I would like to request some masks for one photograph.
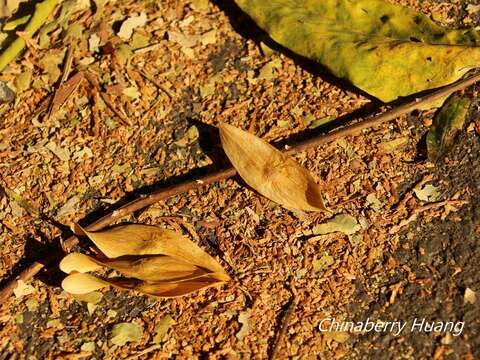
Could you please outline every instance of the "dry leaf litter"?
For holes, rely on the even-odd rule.
[[[0,76],[17,94],[13,103],[0,104],[0,163],[2,194],[0,200],[1,277],[6,278],[24,259],[45,254],[57,245],[62,234],[54,223],[68,224],[92,214],[98,214],[119,200],[156,184],[169,184],[217,164],[220,142],[205,126],[225,122],[250,131],[268,141],[281,140],[370,104],[370,100],[309,73],[291,59],[236,32],[225,12],[207,0],[169,1],[99,1],[95,9],[80,1],[74,7],[69,1],[56,11],[53,21],[27,43],[28,51]],[[39,280],[19,283],[14,296],[2,305],[0,350],[17,358],[79,358],[91,355],[102,358],[137,356],[143,358],[200,358],[207,354],[213,358],[266,358],[272,349],[286,307],[294,297],[298,300],[277,353],[287,356],[310,359],[314,353],[336,359],[352,352],[351,335],[320,334],[316,328],[323,317],[347,318],[359,286],[372,298],[389,291],[384,279],[398,270],[399,263],[384,256],[407,244],[402,231],[414,224],[426,224],[436,218],[452,217],[470,198],[468,187],[453,195],[445,191],[451,184],[435,175],[433,163],[416,160],[416,147],[434,112],[412,115],[344,139],[294,155],[295,160],[309,170],[322,187],[326,203],[337,215],[286,210],[232,179],[172,198],[122,220],[162,226],[183,233],[213,255],[234,279],[219,289],[209,289],[178,299],[159,300],[115,290],[102,291],[89,298],[73,297],[54,286],[48,286]],[[442,24],[478,25],[478,15],[464,10],[466,2],[397,1],[430,15]],[[69,78],[79,71],[87,73],[56,112],[46,111],[68,59],[68,46],[73,48]],[[58,285],[57,275],[46,273],[39,277]],[[465,302],[472,302],[477,283],[465,295]],[[418,281],[410,268],[406,282]]]

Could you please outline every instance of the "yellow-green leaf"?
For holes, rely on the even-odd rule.
[[[10,31],[15,29],[19,26],[24,24],[28,22],[31,16],[32,15],[24,15],[26,16],[19,17],[15,19],[9,20],[11,21],[6,22],[2,29],[4,31]]]
[[[469,107],[470,109],[471,100],[467,98],[456,95],[451,95],[447,100],[443,106],[439,111],[434,118],[432,126],[427,136],[427,146],[428,156],[431,161],[435,161],[444,155],[453,144],[456,137],[463,127],[467,118]]]
[[[95,342],[91,341],[93,342],[87,342],[83,343],[80,349],[83,352],[94,352],[96,347],[96,346]]]
[[[317,272],[326,269],[333,264],[334,264],[335,261],[333,257],[327,253],[325,253],[320,259],[316,259],[312,262],[313,268],[313,270]]]
[[[416,196],[419,199],[426,202],[432,202],[437,201],[440,197],[440,195],[439,188],[435,186],[430,184],[425,184],[422,189],[418,188],[413,189]]]
[[[119,346],[123,346],[128,342],[137,342],[141,340],[143,335],[143,328],[139,324],[133,323],[127,323],[125,322],[114,325],[111,332],[110,341],[114,344]]]
[[[349,338],[350,336],[348,332],[340,331],[330,331],[322,333],[327,337],[330,338],[337,342],[342,343],[346,342]]]
[[[426,16],[404,7],[378,0],[234,0],[263,29],[278,43],[298,54],[318,62],[330,70],[335,76],[346,79],[359,88],[385,102],[391,101],[399,97],[442,86],[457,80],[470,69],[480,65],[480,47],[476,46],[480,38],[476,30],[447,30],[436,24]]]
[[[153,343],[157,344],[163,342],[170,328],[176,323],[174,319],[169,315],[167,315],[162,318],[158,322],[155,327],[155,331],[156,333],[154,337],[153,338]]]
[[[409,137],[402,137],[391,140],[383,142],[379,144],[379,148],[382,152],[387,153],[394,153],[394,152],[403,150],[408,144],[409,140]]]
[[[79,302],[85,302],[88,304],[94,305],[98,304],[101,300],[103,296],[102,292],[97,291],[93,291],[93,292],[82,294],[73,295],[74,298]]]
[[[351,235],[355,233],[361,229],[361,227],[358,223],[356,219],[350,215],[346,214],[341,214],[336,216],[331,220],[325,223],[317,225],[313,229],[314,234],[322,235],[335,232],[341,232],[347,235]]]
[[[245,182],[261,194],[273,201],[288,208],[309,211],[328,211],[324,206],[320,187],[314,180],[310,173],[290,157],[275,148],[263,140],[247,132],[227,124],[219,125],[221,141],[224,151],[239,174]]]

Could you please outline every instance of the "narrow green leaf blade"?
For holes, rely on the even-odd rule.
[[[430,130],[427,136],[427,148],[428,156],[431,161],[436,161],[442,157],[452,146],[459,132],[462,130],[466,120],[471,103],[471,99],[452,94],[447,100],[443,106],[435,116]]]

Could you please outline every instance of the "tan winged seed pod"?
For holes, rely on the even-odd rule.
[[[69,274],[62,283],[64,290],[73,294],[85,294],[105,287],[112,286],[120,289],[133,290],[156,297],[174,297],[184,295],[205,288],[221,284],[231,279],[217,261],[188,239],[174,231],[146,225],[125,225],[98,232],[91,232],[81,229],[84,235],[88,236],[106,257],[97,258],[77,253],[68,254],[60,263],[60,269]],[[118,279],[108,278],[103,278],[87,274],[87,272],[96,271],[104,267],[113,269],[127,277]]]
[[[227,124],[219,124],[220,136],[223,148],[234,167],[245,182],[261,194],[273,201],[287,208],[309,211],[328,211],[324,205],[320,187],[314,180],[310,173],[290,157],[275,148],[263,140],[247,132]]]

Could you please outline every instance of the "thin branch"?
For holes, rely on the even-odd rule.
[[[286,331],[291,321],[292,316],[297,306],[298,302],[298,298],[294,295],[289,304],[288,307],[283,314],[280,325],[280,330],[274,341],[273,345],[272,350],[269,357],[270,360],[274,360],[277,358],[278,352],[286,335]]]
[[[425,96],[415,99],[381,114],[334,131],[322,136],[315,137],[302,142],[296,145],[291,148],[292,152],[296,152],[315,147],[320,146],[340,138],[356,134],[362,130],[380,125],[381,124],[395,119],[401,116],[422,108],[426,105],[446,97],[455,92],[462,90],[479,81],[480,81],[480,74],[477,74],[441,88]]]
[[[447,200],[443,201],[437,202],[421,206],[413,210],[412,214],[406,219],[404,219],[397,225],[391,227],[388,233],[392,235],[398,232],[404,227],[415,221],[421,213],[429,210],[443,207],[447,205],[450,205],[454,207],[459,208],[464,205],[468,203],[468,201],[458,200]]]
[[[457,91],[464,89],[480,80],[480,73],[448,85],[420,98],[415,99],[381,114],[334,131],[330,133],[302,141],[286,149],[286,153],[293,153],[319,146],[343,137],[353,135],[364,129],[374,127],[402,116],[447,96]],[[173,196],[202,187],[209,184],[233,177],[236,173],[235,169],[231,167],[184,183],[162,189],[136,199],[124,205],[89,225],[85,228],[90,231],[98,231],[113,223],[119,219],[131,213],[144,208]],[[17,285],[18,280],[26,281],[36,275],[45,265],[37,262],[31,264],[16,277],[7,283],[0,292],[0,302],[4,301],[10,297]],[[62,244],[67,251],[77,244],[78,240],[75,236],[71,236]],[[55,262],[59,259],[59,254],[54,254],[43,262],[48,265]]]
[[[70,73],[73,61],[74,45],[70,44],[68,47],[64,60],[63,71],[61,77],[56,85],[53,97],[50,102],[48,111],[44,121],[49,119],[60,107],[66,99],[68,99],[69,95],[64,95],[61,91],[62,87],[67,80]],[[76,87],[72,87],[71,92],[73,93]]]
[[[113,102],[108,95],[101,90],[98,79],[96,75],[90,72],[86,71],[85,75],[90,84],[90,85],[94,87],[97,93],[110,110],[117,116],[122,124],[126,126],[131,126],[131,125],[127,116],[119,110],[117,108]]]

